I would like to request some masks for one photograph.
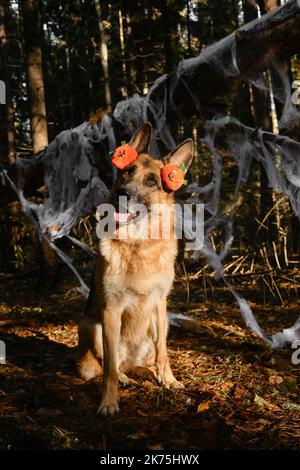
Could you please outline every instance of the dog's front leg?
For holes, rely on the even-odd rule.
[[[167,343],[168,324],[166,306],[166,298],[162,299],[157,308],[157,336],[155,344],[156,354],[156,364],[158,375],[158,379],[161,384],[166,388],[184,388],[184,385],[177,381],[172,373],[169,361],[166,341]]]
[[[121,323],[121,311],[117,309],[111,310],[113,309],[106,308],[103,313],[103,364],[103,396],[97,412],[106,415],[111,415],[118,411],[119,411],[118,400],[118,360]]]

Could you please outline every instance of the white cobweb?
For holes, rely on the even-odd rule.
[[[236,52],[236,34],[231,34],[220,42],[206,48],[198,57],[181,61],[174,74],[160,77],[154,84],[146,96],[135,95],[117,104],[111,117],[105,116],[98,125],[86,122],[74,129],[61,132],[42,154],[31,160],[16,160],[21,176],[25,166],[37,161],[43,165],[45,186],[49,189],[43,204],[34,204],[23,197],[22,185],[16,186],[3,171],[3,176],[19,196],[24,212],[32,219],[42,239],[48,241],[79,279],[81,292],[87,296],[89,289],[73,265],[72,260],[56,247],[55,239],[67,236],[80,217],[91,212],[95,207],[106,199],[108,192],[103,164],[96,155],[93,143],[99,143],[108,151],[103,153],[103,160],[116,147],[117,141],[114,130],[116,123],[129,136],[139,124],[150,121],[154,130],[150,153],[157,158],[162,158],[159,141],[167,149],[172,150],[176,144],[168,123],[168,111],[172,111],[179,121],[183,118],[180,105],[176,101],[176,92],[179,85],[184,86],[195,110],[202,111],[196,87],[191,87],[191,79],[197,68],[207,64],[224,80],[239,74]],[[276,135],[261,129],[253,130],[232,117],[226,116],[215,118],[205,123],[205,136],[202,140],[211,152],[214,170],[211,180],[204,188],[193,182],[188,188],[191,194],[189,202],[199,202],[205,199],[205,208],[209,216],[205,223],[204,245],[195,250],[194,257],[204,256],[217,277],[222,278],[238,303],[245,325],[273,347],[281,347],[300,338],[300,319],[291,327],[270,336],[260,328],[247,302],[231,285],[223,273],[223,263],[234,241],[233,218],[221,212],[219,201],[223,175],[222,159],[218,152],[216,141],[219,132],[226,133],[226,142],[238,168],[238,174],[231,190],[236,198],[242,186],[247,181],[253,160],[260,161],[266,172],[270,186],[278,193],[286,194],[296,215],[300,217],[300,144],[284,135]],[[285,130],[299,123],[299,109],[292,103],[289,77],[273,59],[272,66],[276,69],[280,81],[275,97],[284,106],[279,128]],[[218,253],[212,245],[210,235],[216,228],[223,232],[223,245]],[[266,87],[260,76],[251,79],[252,86]],[[191,231],[193,220],[189,220],[190,224],[185,227],[187,234]],[[70,238],[73,242],[86,249],[80,241]],[[257,27],[263,28],[262,20],[257,21]],[[172,321],[177,321],[173,314]]]

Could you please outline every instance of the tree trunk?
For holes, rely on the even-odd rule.
[[[192,54],[191,35],[191,31],[190,16],[190,0],[186,0],[187,18],[187,46],[188,54],[191,58]]]
[[[15,142],[14,119],[14,108],[11,95],[10,84],[10,80],[8,71],[7,48],[7,38],[5,24],[5,9],[4,0],[0,0],[0,38],[1,60],[4,81],[5,83],[6,104],[3,122],[7,123],[6,124],[4,134],[6,134],[5,139],[7,143],[7,148],[8,160],[10,164],[15,163]]]
[[[38,276],[37,281],[37,285],[41,292],[45,292],[51,289],[55,284],[58,278],[58,274],[60,262],[56,254],[56,253],[48,243],[42,240],[38,247],[38,252],[40,263]]]
[[[98,21],[98,24],[100,35],[99,53],[103,71],[104,78],[104,82],[105,100],[107,110],[110,111],[112,106],[112,102],[109,72],[108,51],[106,34],[103,22],[101,0],[95,0],[95,4]]]
[[[165,73],[169,73],[172,71],[173,67],[173,58],[172,43],[171,30],[167,0],[163,0],[161,3],[162,20],[162,24],[164,29],[164,42],[165,64]]]
[[[31,120],[31,129],[33,149],[35,155],[48,145],[48,135],[46,113],[45,93],[42,63],[41,34],[42,34],[39,10],[39,0],[21,0],[23,16],[24,37],[27,66],[27,72],[28,90],[30,102]],[[56,255],[46,242],[42,242],[41,248],[40,273],[38,281],[39,288],[53,283],[57,273],[58,260]]]
[[[48,145],[48,136],[46,114],[44,83],[42,65],[41,34],[39,11],[39,4],[38,0],[22,0],[23,20],[25,45],[27,65],[28,91],[29,93],[31,113],[31,128],[33,148],[34,155]]]
[[[75,109],[73,95],[72,72],[71,74],[72,69],[71,62],[71,53],[69,45],[69,39],[68,37],[67,47],[66,45],[65,50],[66,71],[69,92],[70,108],[70,116],[71,126],[69,127],[73,127],[76,121],[75,118]]]
[[[128,88],[129,74],[127,68],[126,62],[125,43],[124,31],[123,20],[123,14],[121,9],[118,10],[119,28],[119,36],[121,52],[122,64],[122,69],[124,80],[124,87],[123,85],[124,91],[124,97],[128,98]]]
[[[260,165],[260,216],[261,220],[264,220],[267,214],[270,213],[264,224],[262,232],[265,243],[278,239],[278,231],[276,215],[272,210],[275,202],[275,198],[274,191],[268,187],[268,178],[262,165]],[[251,85],[252,89],[254,112],[253,119],[255,127],[259,127],[265,130],[272,132],[273,128],[271,116],[271,104],[268,91]],[[245,24],[257,18],[258,18],[258,11],[257,4],[252,0],[243,0],[244,20]],[[268,2],[260,2],[261,9]],[[271,7],[271,3],[276,3],[269,1],[269,7]]]

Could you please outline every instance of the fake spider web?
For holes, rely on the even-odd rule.
[[[98,125],[87,122],[73,129],[61,132],[42,154],[30,160],[16,159],[20,175],[18,187],[11,181],[6,172],[2,172],[3,179],[18,193],[24,212],[31,218],[42,240],[48,242],[79,279],[82,295],[88,295],[89,289],[73,265],[72,260],[55,245],[55,239],[65,236],[93,255],[82,243],[69,235],[71,228],[85,215],[107,199],[109,185],[105,176],[109,165],[113,177],[113,170],[106,156],[116,147],[115,124],[121,126],[127,135],[131,135],[138,126],[147,121],[152,122],[153,130],[150,152],[156,158],[163,157],[159,141],[169,151],[177,146],[168,123],[167,108],[177,116],[179,122],[182,117],[180,105],[176,103],[176,92],[179,85],[184,85],[195,109],[201,111],[201,103],[197,95],[197,90],[189,86],[189,79],[199,65],[209,65],[225,80],[240,73],[236,53],[236,35],[232,34],[221,41],[205,49],[198,57],[181,61],[172,77],[165,75],[156,81],[146,96],[136,95],[117,104],[112,116],[104,116]],[[281,347],[300,338],[300,317],[292,327],[269,336],[260,328],[247,302],[232,286],[224,275],[223,263],[234,241],[233,215],[225,215],[220,208],[220,190],[223,178],[222,158],[217,149],[217,138],[220,132],[226,135],[226,142],[238,168],[237,178],[233,186],[233,193],[236,200],[243,184],[247,181],[253,160],[260,162],[264,168],[270,185],[276,192],[287,196],[296,215],[300,217],[300,144],[285,135],[275,134],[259,129],[255,130],[244,125],[232,117],[215,117],[204,124],[205,135],[202,141],[210,151],[214,168],[211,181],[203,187],[193,182],[187,187],[191,195],[187,202],[198,203],[205,199],[205,210],[209,215],[204,225],[204,245],[195,249],[194,258],[204,255],[215,276],[222,279],[237,301],[246,326],[273,347]],[[299,111],[292,102],[289,78],[279,65],[273,62],[272,66],[276,68],[279,79],[274,96],[284,107],[279,124],[279,131],[288,129],[299,122]],[[26,166],[39,162],[44,168],[44,182],[49,191],[42,205],[33,203],[24,198],[21,180]],[[222,230],[223,240],[221,249],[217,253],[211,242],[210,235],[215,229]],[[251,79],[252,85],[270,91],[263,79],[263,74]],[[192,216],[183,227],[188,238],[194,222]],[[97,157],[94,144],[101,144],[106,151],[102,151],[102,160]],[[263,22],[257,20],[257,28],[264,28]]]

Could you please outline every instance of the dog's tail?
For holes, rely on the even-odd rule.
[[[77,359],[77,368],[82,378],[86,380],[90,380],[98,376],[102,373],[102,367],[101,365],[103,356],[102,335],[102,328],[101,324],[90,318],[84,317],[79,324],[78,333],[79,337]]]

